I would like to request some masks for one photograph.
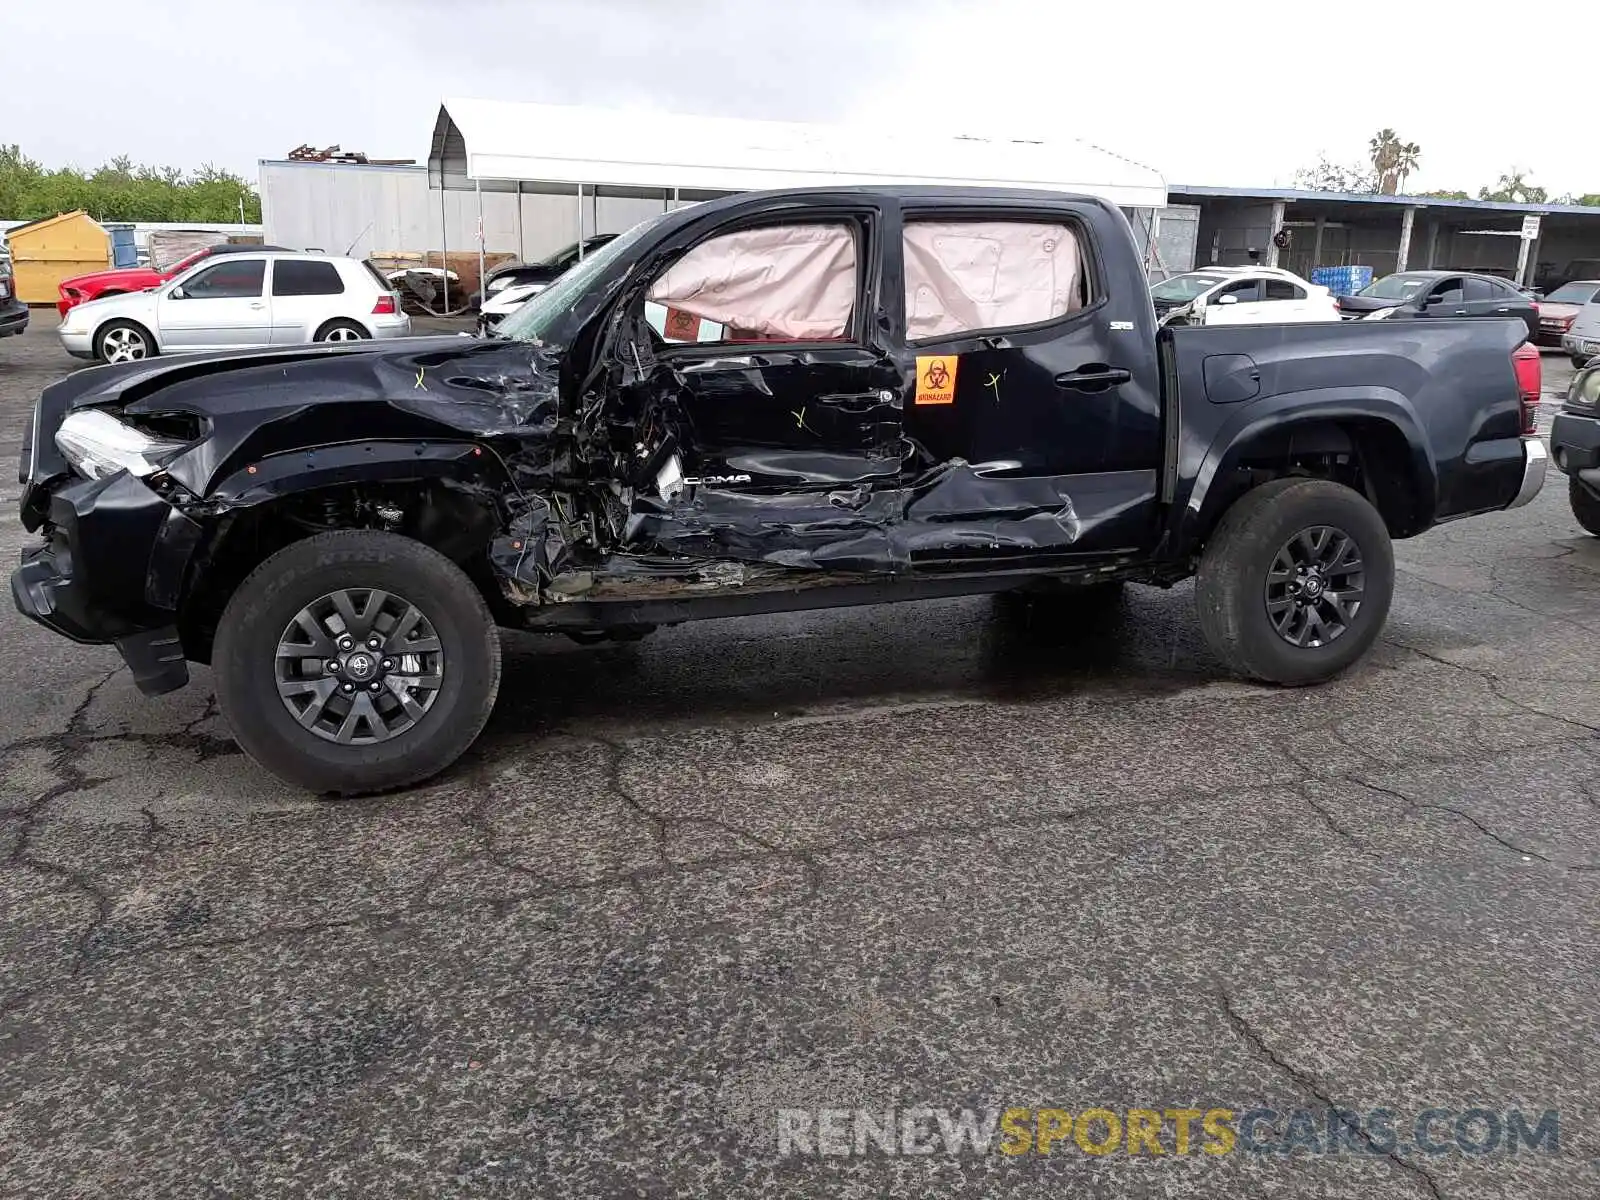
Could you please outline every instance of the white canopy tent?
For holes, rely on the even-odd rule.
[[[941,136],[885,127],[856,128],[467,99],[446,99],[438,112],[428,164],[430,187],[442,189],[575,195],[579,210],[579,242],[583,241],[582,208],[584,196],[660,197],[664,204],[700,200],[741,191],[786,187],[915,184],[1033,188],[1100,196],[1123,208],[1160,209],[1166,202],[1166,184],[1156,170],[1074,138],[1037,141]]]

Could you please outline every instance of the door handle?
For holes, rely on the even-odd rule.
[[[260,310],[266,308],[264,302],[256,301],[258,302],[253,302],[248,306],[253,310]]]
[[[1454,310],[1453,315],[1467,315],[1467,311],[1465,308]]]
[[[1105,390],[1111,387],[1131,382],[1132,375],[1129,370],[1098,363],[1089,363],[1074,371],[1055,375],[1054,380],[1057,387],[1068,390],[1091,391]]]
[[[1495,310],[1497,313],[1504,314],[1509,313],[1509,307],[1500,307]]]
[[[864,413],[893,403],[897,397],[895,393],[886,389],[862,393],[821,395],[816,398],[818,403],[852,414]]]

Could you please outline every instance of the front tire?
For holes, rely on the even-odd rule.
[[[1569,354],[1569,360],[1574,368],[1582,370],[1590,360],[1588,356],[1580,355],[1573,355]]]
[[[354,530],[323,533],[293,544],[264,561],[236,590],[220,620],[213,658],[219,706],[242,750],[270,772],[311,791],[349,795],[391,790],[424,780],[453,763],[476,739],[495,704],[501,665],[498,630],[479,591],[455,563],[423,543],[388,533]]]
[[[1249,491],[1225,513],[1203,551],[1195,586],[1200,626],[1211,649],[1235,672],[1267,682],[1296,686],[1329,680],[1359,660],[1380,635],[1392,600],[1394,569],[1392,544],[1381,516],[1365,498],[1348,487],[1324,480],[1295,477],[1271,481]]]
[[[1574,517],[1587,533],[1600,538],[1600,499],[1581,481],[1575,478],[1569,480],[1569,501]]]
[[[154,337],[144,327],[133,321],[115,320],[106,324],[97,332],[94,343],[95,356],[101,361],[108,363],[122,363],[138,361],[155,356],[159,353]]]

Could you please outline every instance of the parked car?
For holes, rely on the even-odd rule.
[[[618,236],[614,233],[602,233],[583,239],[581,256],[579,243],[575,242],[534,263],[515,263],[502,265],[489,271],[483,292],[474,292],[468,299],[468,307],[476,311],[482,307],[484,293],[492,300],[497,293],[512,286],[531,286],[539,291],[580,261],[582,257],[593,253]]]
[[[480,335],[492,334],[503,320],[518,309],[526,301],[545,289],[546,284],[517,284],[492,290],[487,301],[480,307],[477,328]]]
[[[155,270],[147,265],[89,273],[64,280],[58,286],[57,311],[64,318],[69,310],[78,304],[109,296],[133,293],[157,287],[185,273],[200,262],[216,256],[268,252],[288,252],[284,247],[244,244],[219,244],[203,248],[164,270]]]
[[[1249,677],[1290,685],[1323,681],[1359,660],[1382,631],[1395,579],[1392,543],[1446,520],[1526,504],[1544,481],[1545,451],[1529,424],[1512,359],[1525,331],[1514,319],[1157,329],[1140,253],[1121,211],[1107,201],[1052,192],[891,186],[746,193],[663,214],[618,237],[522,306],[491,339],[437,338],[214,354],[77,373],[44,389],[27,427],[20,511],[33,542],[11,582],[21,612],[79,642],[114,642],[146,693],[182,687],[192,660],[211,663],[220,707],[244,751],[272,771],[314,790],[353,793],[399,787],[439,772],[471,745],[492,710],[500,678],[499,626],[628,639],[689,619],[988,593],[1024,595],[1064,626],[1132,581],[1167,586],[1194,575],[1201,630],[1224,665]]]
[[[1567,474],[1569,504],[1576,520],[1589,534],[1600,537],[1600,361],[1580,369],[1571,382],[1562,408],[1553,419],[1550,435],[1550,452],[1558,469]],[[1596,307],[1592,302],[1585,309]]]
[[[72,307],[57,330],[63,348],[74,357],[117,363],[135,361],[167,352],[248,348],[410,336],[410,318],[401,311],[397,294],[370,265],[351,258],[295,253],[258,253],[207,258],[170,283],[153,290],[103,298]]]
[[[1600,294],[1600,280],[1583,280],[1565,283],[1538,301],[1539,331],[1535,341],[1541,345],[1563,346],[1564,335],[1570,332],[1581,309]]]
[[[8,254],[0,253],[0,337],[18,335],[26,330],[29,319],[29,310],[26,304],[16,298],[11,260]]]
[[[1353,296],[1339,297],[1338,304],[1344,318],[1374,319],[1428,317],[1514,317],[1523,320],[1530,339],[1538,335],[1538,308],[1533,299],[1508,281],[1485,274],[1431,270],[1402,272],[1384,277]]]
[[[1160,322],[1204,325],[1286,323],[1340,320],[1339,308],[1329,290],[1282,269],[1264,267],[1216,267],[1179,274],[1151,287],[1151,296]]]
[[[1583,368],[1600,355],[1600,295],[1596,295],[1580,309],[1572,324],[1561,339],[1561,347],[1568,355],[1573,366]]]

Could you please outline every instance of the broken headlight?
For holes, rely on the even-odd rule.
[[[1600,365],[1591,365],[1579,371],[1570,384],[1566,399],[1567,406],[1593,408],[1600,404]]]
[[[186,446],[186,442],[154,437],[99,410],[84,410],[69,414],[55,434],[55,443],[71,466],[80,474],[90,479],[102,479],[124,470],[138,477],[152,475]]]

